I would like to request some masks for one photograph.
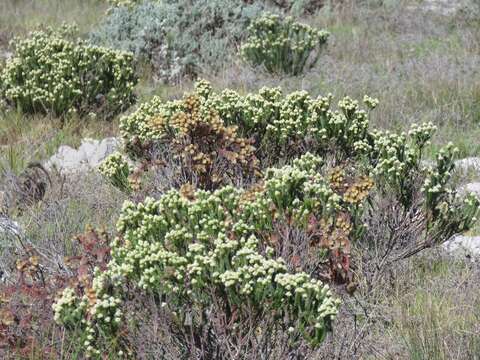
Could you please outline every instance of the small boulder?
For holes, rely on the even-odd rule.
[[[119,145],[119,141],[115,138],[107,138],[102,140],[87,139],[83,139],[78,150],[68,146],[60,146],[56,154],[55,154],[49,159],[45,165],[45,167],[50,169],[54,167],[62,173],[72,173],[89,171],[89,169],[98,167],[105,158],[118,149]]]
[[[470,255],[479,256],[480,254],[480,236],[471,236],[457,235],[452,238],[443,244],[443,248],[448,252],[454,254],[462,253],[466,255]]]

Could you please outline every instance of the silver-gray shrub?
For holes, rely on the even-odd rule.
[[[162,1],[145,1],[136,5],[115,7],[110,10],[109,14],[96,30],[91,33],[90,40],[94,43],[118,49],[131,51],[139,58],[147,60],[152,66],[157,77],[164,81],[174,81],[186,75],[195,75],[201,72],[213,72],[217,71],[227,64],[236,53],[236,49],[245,36],[245,31],[252,19],[256,18],[264,9],[264,5],[258,4],[247,4],[241,1],[229,0],[198,0],[194,1],[184,0],[164,0]]]

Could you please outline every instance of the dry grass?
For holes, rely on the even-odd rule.
[[[81,32],[86,32],[98,21],[105,12],[107,8],[106,2],[101,0],[2,0],[0,3],[0,48],[5,47],[10,39],[18,35],[23,35],[30,30],[40,26],[50,26],[54,27],[66,23],[71,23],[75,22],[78,25]]]

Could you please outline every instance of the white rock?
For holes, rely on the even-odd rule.
[[[92,168],[96,168],[105,158],[115,151],[116,151],[120,144],[118,140],[114,138],[107,138],[100,141],[92,139],[83,139],[80,146],[77,150],[69,146],[60,146],[56,154],[55,154],[46,162],[45,166],[48,170],[54,167],[62,173],[82,172],[87,171]]]
[[[480,255],[480,236],[471,236],[457,235],[443,244],[444,249],[451,253],[462,253],[476,256]]]

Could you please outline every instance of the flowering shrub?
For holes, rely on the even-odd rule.
[[[10,103],[27,113],[40,112],[62,115],[72,112],[86,114],[93,111],[105,117],[110,117],[127,108],[134,102],[133,88],[137,81],[133,67],[133,56],[130,54],[68,41],[56,33],[36,31],[30,34],[28,39],[18,41],[15,45],[16,54],[7,64],[0,76],[1,88],[1,94]]]
[[[196,83],[195,92],[184,99],[164,103],[159,98],[155,98],[149,103],[144,104],[134,113],[123,118],[120,125],[121,133],[130,148],[136,148],[145,153],[144,147],[152,143],[174,143],[172,136],[179,139],[178,121],[193,98],[199,114],[210,122],[209,117],[214,114],[224,121],[222,126],[235,126],[235,132],[253,140],[253,148],[240,146],[228,153],[217,151],[222,154],[228,154],[232,159],[236,153],[248,163],[252,163],[253,159],[244,155],[253,153],[260,161],[260,169],[277,161],[282,158],[290,159],[303,153],[307,149],[319,155],[333,158],[335,164],[341,164],[346,161],[355,161],[366,175],[373,175],[378,189],[384,194],[393,193],[405,209],[409,208],[413,203],[420,187],[417,181],[423,181],[427,175],[421,163],[424,149],[428,144],[436,129],[433,124],[429,123],[419,125],[413,124],[409,132],[400,134],[370,129],[367,111],[361,109],[358,102],[346,96],[338,102],[338,110],[333,109],[331,95],[314,99],[306,92],[295,92],[286,96],[277,88],[261,88],[258,93],[242,95],[227,89],[217,94],[208,82],[202,80]],[[378,100],[365,96],[363,100],[368,109],[373,109],[378,105]],[[215,148],[200,151],[194,146],[194,151],[199,159]],[[180,147],[188,157],[188,148],[193,141],[189,140]],[[443,169],[448,165],[439,164]],[[271,160],[271,154],[275,154],[275,158]],[[447,170],[439,170],[442,175]],[[432,201],[426,198],[427,203]],[[442,181],[448,181],[448,177]]]
[[[128,344],[115,342],[118,334],[135,330],[132,312],[127,304],[133,292],[153,296],[156,309],[165,318],[166,334],[173,334],[180,354],[200,353],[208,359],[232,345],[271,348],[283,338],[283,346],[299,346],[304,340],[318,346],[329,329],[338,305],[322,282],[345,286],[348,292],[354,291],[357,283],[351,263],[373,276],[397,259],[405,258],[471,227],[478,215],[480,201],[471,194],[462,200],[449,186],[455,151],[451,145],[440,152],[432,169],[422,167],[422,154],[436,128],[431,124],[413,125],[408,133],[397,134],[369,129],[368,111],[361,109],[358,102],[347,97],[338,102],[338,110],[332,109],[332,96],[313,99],[305,91],[283,96],[280,89],[263,88],[256,94],[241,95],[231,90],[216,93],[207,81],[198,81],[194,92],[179,100],[164,102],[156,97],[121,120],[120,129],[125,141],[128,160],[117,153],[102,166],[103,174],[115,180],[119,176],[140,203],[126,202],[118,224],[118,236],[112,245],[112,259],[106,272],[96,272],[89,292],[67,290],[55,304],[56,320],[68,327],[82,319],[85,351],[92,356],[100,355],[104,347],[112,347],[122,353],[132,349]],[[142,195],[160,194],[158,199],[138,197],[141,174],[156,165],[174,174],[175,182],[165,191],[155,192],[155,184]],[[381,262],[355,257],[354,247],[370,248],[382,254]],[[368,109],[376,108],[378,101],[367,96],[363,100]],[[134,171],[127,166],[127,162],[141,162]],[[277,166],[262,171],[270,161]]]
[[[282,20],[279,15],[270,14],[266,14],[255,20],[249,27],[249,36],[247,41],[242,45],[241,54],[245,60],[256,66],[263,66],[268,71],[272,73],[284,73],[294,75],[302,74],[307,64],[311,66],[315,64],[323,47],[327,41],[329,33],[323,30],[318,30],[306,25],[295,22],[290,16]]]
[[[339,110],[332,110],[332,96],[320,97],[316,99],[311,98],[307,92],[295,92],[286,96],[277,88],[263,88],[256,94],[249,94],[242,96],[233,90],[225,90],[217,94],[207,81],[197,81],[194,94],[203,113],[215,112],[226,125],[237,127],[236,133],[254,141],[255,154],[262,162],[273,154],[290,158],[301,154],[308,148],[320,154],[333,153],[339,158],[345,158],[359,152],[359,144],[365,142],[368,135],[368,113],[360,108],[358,102],[346,97],[339,102]],[[171,133],[163,130],[158,121],[160,118],[168,130],[177,113],[182,111],[184,101],[172,101],[164,103],[160,98],[155,97],[148,103],[142,104],[136,112],[121,119],[120,129],[122,136],[131,147],[166,140],[165,135]],[[376,105],[376,100],[366,97],[366,104],[373,109]]]
[[[218,313],[227,316],[221,326],[229,329],[251,317],[262,319],[263,314],[272,314],[278,329],[288,329],[293,341],[299,334],[315,345],[320,343],[331,326],[338,305],[327,286],[303,272],[290,274],[284,260],[274,257],[275,251],[261,242],[261,238],[274,231],[274,224],[291,221],[306,229],[310,215],[326,221],[337,213],[347,211],[350,203],[346,196],[336,194],[330,187],[329,183],[316,172],[323,161],[308,153],[290,166],[269,171],[262,189],[256,189],[254,197],[247,191],[228,186],[212,192],[200,191],[187,192],[172,190],[156,201],[150,198],[137,206],[130,202],[125,203],[117,227],[120,236],[112,243],[112,260],[106,273],[97,273],[93,283],[94,297],[74,297],[71,290],[66,290],[54,306],[57,321],[66,325],[77,320],[80,311],[86,321],[85,333],[92,334],[94,340],[85,343],[88,352],[93,355],[100,351],[95,345],[95,336],[113,334],[120,327],[122,311],[120,305],[126,297],[121,291],[127,283],[132,283],[138,288],[161,295],[166,308],[171,312],[177,327],[187,323],[191,331],[202,333],[207,325],[212,327]],[[229,309],[235,309],[235,315],[229,313]],[[208,313],[211,318],[201,316]]]
[[[126,147],[129,151],[131,157],[150,158],[153,150],[161,153],[159,160],[165,160],[164,155],[166,151],[173,156],[173,160],[182,172],[180,177],[205,189],[212,189],[226,183],[231,183],[235,175],[252,174],[257,170],[257,161],[251,141],[241,137],[236,126],[226,126],[215,109],[204,105],[204,99],[199,93],[187,96],[181,100],[174,101],[163,104],[158,98],[154,98],[151,102],[141,105],[137,111],[129,116],[123,118],[121,126],[126,142]]]

